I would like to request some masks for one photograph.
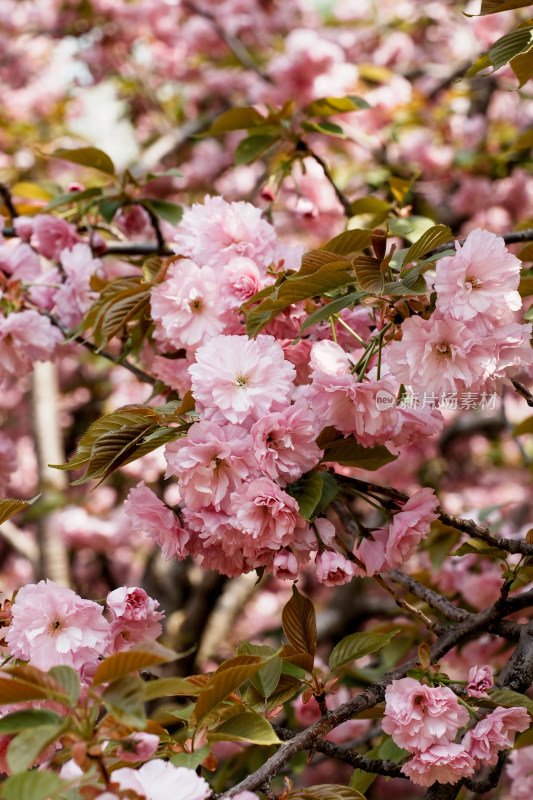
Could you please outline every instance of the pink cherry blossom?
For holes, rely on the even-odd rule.
[[[528,746],[512,751],[507,762],[505,771],[512,781],[508,795],[506,795],[507,800],[514,797],[514,800],[530,800],[533,790],[533,746]]]
[[[475,727],[467,732],[463,739],[463,744],[473,758],[485,765],[496,765],[499,750],[514,747],[515,733],[527,730],[531,723],[531,717],[523,707],[515,707],[507,708],[499,707],[479,721]]]
[[[436,311],[428,321],[416,315],[407,319],[401,324],[402,340],[391,342],[384,350],[383,359],[392,376],[405,385],[414,387],[415,391],[439,394],[443,392],[463,392],[469,389],[473,390],[482,389],[489,375],[489,365],[494,357],[492,343],[486,339],[481,341],[473,328],[466,325],[461,321],[443,317]]]
[[[386,703],[385,716],[383,722],[383,730],[391,735],[396,744],[412,752],[419,752],[441,742],[443,738],[454,739],[459,729],[469,721],[468,711],[460,705],[454,692],[446,687],[430,687],[412,678],[407,677],[393,682],[387,688],[385,693]]]
[[[0,316],[0,381],[22,377],[32,370],[34,361],[47,361],[54,357],[57,346],[63,337],[60,331],[45,317],[33,310],[25,310],[16,313],[12,313],[7,317]]]
[[[94,259],[90,248],[87,244],[77,243],[70,249],[61,250],[60,259],[66,278],[65,282],[61,284],[54,297],[57,315],[63,324],[70,328],[74,327],[79,323],[90,306],[92,298],[92,293],[90,287],[90,279],[100,268],[102,264],[101,259]]]
[[[213,338],[196,352],[196,363],[190,366],[189,371],[192,377],[192,389],[198,410],[205,418],[215,421],[227,421],[241,424],[247,420],[257,420],[271,411],[288,404],[292,390],[295,370],[292,364],[285,360],[281,346],[270,336],[259,335],[254,341],[242,336],[222,336]]]
[[[304,524],[299,514],[298,504],[295,499],[280,489],[278,485],[267,478],[258,478],[252,482],[244,484],[231,495],[232,509],[236,527],[243,531],[245,535],[243,543],[244,555],[251,560],[255,559],[260,566],[263,555],[273,556],[272,551],[291,544],[296,526]]]
[[[298,575],[298,571],[299,567],[297,558],[290,550],[282,549],[275,553],[272,565],[272,571],[275,577],[281,580],[295,580]]]
[[[176,474],[179,478],[181,495],[184,503],[192,510],[211,505],[228,511],[229,494],[240,486],[255,468],[255,475],[259,474],[252,454],[250,437],[244,429],[239,426],[230,424],[222,425],[206,421],[202,421],[192,425],[188,432],[187,437],[168,444],[165,453],[168,466],[165,477]]]
[[[165,350],[185,348],[194,348],[224,331],[231,319],[220,305],[218,285],[214,270],[209,267],[200,268],[195,262],[189,259],[179,259],[171,264],[163,282],[154,288],[151,294],[151,303],[152,317],[156,325],[155,337]]]
[[[116,750],[116,756],[123,761],[132,762],[147,761],[156,751],[160,742],[159,735],[142,732],[136,732],[124,738]]]
[[[394,515],[390,526],[386,549],[386,559],[389,570],[405,563],[415,552],[421,540],[429,531],[431,522],[439,518],[435,512],[438,506],[438,501],[432,489],[424,488],[415,493],[405,504],[402,510]]]
[[[362,538],[354,547],[353,554],[365,565],[365,573],[360,574],[371,576],[382,570],[388,569],[386,558],[386,551],[389,535],[388,528],[382,527],[383,528],[373,529],[369,532],[369,536]]]
[[[315,441],[320,429],[314,413],[303,398],[282,411],[266,415],[252,426],[251,435],[256,460],[263,472],[283,487],[295,481],[317,464],[322,454]]]
[[[81,598],[70,589],[59,586],[51,580],[43,580],[36,584],[28,584],[20,589],[12,608],[12,621],[6,632],[5,637],[14,656],[24,660],[43,670],[62,664],[78,669],[88,662],[94,661],[106,651],[110,629],[109,624],[103,616],[103,608],[96,603]]]
[[[316,555],[316,576],[318,581],[323,584],[330,587],[338,585],[342,585],[349,582],[358,571],[354,563],[345,558],[342,554],[332,550],[325,550]]]
[[[185,548],[189,538],[189,534],[169,508],[141,481],[137,486],[131,489],[124,504],[124,511],[130,519],[134,530],[144,532],[153,539],[162,550],[162,554],[164,559],[179,558],[184,558],[186,554]]]
[[[236,257],[245,257],[253,260],[264,276],[268,268],[272,265],[286,269],[298,269],[300,264],[302,248],[279,244],[274,228],[262,218],[261,209],[243,201],[228,203],[221,197],[213,197],[205,196],[203,204],[195,204],[185,212],[179,226],[174,245],[176,252],[209,267],[222,268],[226,266]]]
[[[171,796],[175,800],[206,800],[211,793],[211,788],[203,778],[198,776],[194,770],[183,767],[175,767],[169,762],[157,759],[144,763],[138,770],[127,767],[121,768],[112,772],[111,777],[112,784],[117,784],[121,790],[131,790],[148,800],[168,800]]]
[[[79,240],[79,238],[74,225],[58,217],[48,214],[39,214],[32,218],[33,228],[33,236],[35,240],[35,246],[41,255],[49,259],[58,259],[62,250],[73,247]]]
[[[444,784],[455,784],[462,778],[473,774],[475,767],[475,762],[462,745],[450,741],[440,744],[433,744],[426,750],[417,754],[403,765],[401,769],[415,784],[428,787],[437,782]]]
[[[10,276],[11,281],[29,282],[35,280],[41,273],[41,260],[35,251],[26,243],[19,243],[16,247],[6,246],[0,246],[0,267],[4,273]]]
[[[234,257],[230,261],[222,270],[220,282],[220,291],[223,304],[229,310],[233,310],[238,308],[247,300],[263,288],[263,284],[260,271],[256,264],[252,259],[243,257]]]
[[[148,595],[142,588],[124,586],[110,592],[106,599],[106,604],[112,615],[110,635],[112,653],[126,649],[136,642],[156,639],[162,634],[162,627],[160,621],[165,615],[158,611],[159,603]]]
[[[481,698],[488,697],[487,689],[492,688],[494,684],[491,669],[487,666],[478,667],[476,664],[470,668],[467,681],[466,687],[468,694],[472,697]]]
[[[483,314],[485,320],[512,319],[512,312],[521,309],[522,301],[517,290],[520,278],[521,262],[517,257],[509,253],[502,238],[485,230],[475,229],[469,234],[462,247],[456,242],[456,256],[446,257],[437,262],[435,282],[435,288],[437,292],[437,311],[455,319],[468,320],[479,314]]]

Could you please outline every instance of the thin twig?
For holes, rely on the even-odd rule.
[[[533,240],[533,228],[528,228],[523,230],[498,234],[503,239],[506,244],[512,244],[528,242]],[[434,248],[424,255],[424,258],[428,258],[432,255],[442,252],[450,248],[452,243],[448,242]],[[456,241],[463,244],[465,237],[460,237],[455,240]]]
[[[516,390],[527,402],[528,406],[533,407],[533,395],[524,385],[517,381],[513,379],[511,379],[512,384]]]
[[[403,599],[396,594],[393,589],[380,574],[374,574],[371,578],[393,597],[398,606],[419,621],[423,623],[426,628],[437,636],[443,631],[439,624],[434,622],[425,615],[421,610],[416,608]]]
[[[183,3],[183,6],[192,12],[210,21],[214,29],[232,52],[243,67],[253,71],[268,83],[273,83],[272,78],[262,71],[253,59],[246,48],[238,38],[228,33],[220,23],[216,17],[189,0]]]
[[[325,161],[305,144],[306,153],[312,158],[321,166],[325,176],[335,192],[337,198],[343,207],[345,215],[349,220],[353,216],[350,201],[339,188],[333,178]]]
[[[10,215],[11,219],[13,219],[19,216],[17,211],[14,205],[9,188],[4,184],[0,182],[0,196]]]
[[[58,327],[66,338],[70,341],[74,341],[81,344],[91,352],[109,360],[119,366],[123,367],[132,373],[139,381],[153,385],[157,382],[155,378],[125,359],[115,355],[104,349],[99,348],[93,343],[80,335],[71,336],[68,331],[58,318],[50,312],[40,309],[38,312],[48,317],[54,326]]]

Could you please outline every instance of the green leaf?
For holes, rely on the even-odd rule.
[[[196,704],[195,715],[198,723],[208,713],[253,675],[266,663],[267,659],[258,656],[246,655],[240,655],[223,662],[213,675],[204,692],[200,695]]]
[[[81,685],[79,675],[72,667],[65,665],[59,665],[50,669],[49,673],[61,686],[65,690],[66,694],[70,697],[73,703],[77,703],[81,690]]]
[[[118,210],[123,204],[123,200],[119,200],[103,199],[99,204],[99,210],[103,218],[107,223],[111,223],[115,215]]]
[[[350,208],[352,216],[358,216],[364,214],[373,214],[372,226],[373,226],[384,220],[389,216],[392,206],[388,201],[372,196],[368,196],[355,200],[350,204]]]
[[[362,250],[370,245],[370,241],[371,231],[366,229],[350,229],[336,236],[325,244],[322,250],[339,255],[349,256],[354,253]]]
[[[524,707],[529,713],[533,720],[533,700],[532,700],[524,694],[507,689],[496,689],[489,692],[490,699],[498,705],[506,708],[517,707]]]
[[[196,770],[210,753],[210,749],[208,745],[206,745],[192,753],[187,753],[185,752],[176,754],[170,757],[170,762],[177,767],[185,767],[191,770]]]
[[[411,243],[416,242],[425,231],[435,226],[435,222],[431,218],[416,215],[407,218],[397,217],[390,217],[388,220],[389,231],[393,235],[401,236]]]
[[[1,795],[4,800],[47,800],[63,790],[69,786],[69,782],[62,779],[55,773],[45,770],[34,770],[9,777],[1,786]]]
[[[138,675],[124,677],[112,683],[107,687],[102,696],[103,701],[117,719],[127,725],[143,730],[146,725],[146,718],[144,708],[144,681]]]
[[[176,660],[179,656],[173,651],[154,641],[145,641],[137,643],[127,650],[113,654],[100,663],[95,672],[93,680],[94,686],[121,678],[129,674],[151,666]]]
[[[251,683],[264,698],[269,698],[277,688],[280,678],[283,664],[281,658],[273,657],[250,678]]]
[[[155,214],[173,225],[177,225],[180,221],[183,215],[183,210],[180,205],[164,200],[163,199],[142,199],[142,205],[146,206],[152,210]]]
[[[488,51],[488,57],[495,71],[506,65],[509,61],[519,54],[529,49],[533,42],[533,31],[532,26],[520,28],[511,31],[496,41]]]
[[[358,283],[361,289],[372,294],[378,295],[382,293],[384,285],[384,281],[381,269],[381,261],[375,257],[362,255],[353,259],[353,265],[356,275]]]
[[[331,267],[332,264],[335,264],[335,269],[349,269],[351,265],[350,259],[344,256],[338,257],[338,254],[324,249],[310,251],[303,256],[300,270],[297,274],[288,276],[292,280],[301,278],[301,277],[317,273],[322,268]]]
[[[533,75],[533,48],[531,47],[527,51],[511,59],[509,63],[515,75],[519,81],[519,88],[523,86]]]
[[[364,796],[358,791],[348,786],[332,784],[321,784],[323,785],[312,786],[290,792],[286,796],[286,800],[365,800]]]
[[[303,121],[301,124],[301,128],[307,132],[315,133],[316,132],[340,138],[347,138],[341,126],[327,121],[316,122],[308,121]]]
[[[338,491],[338,487],[334,477],[328,473],[323,471],[312,471],[290,486],[286,487],[286,491],[297,500],[301,516],[307,520],[312,520],[333,500]]]
[[[198,695],[203,691],[202,687],[193,684],[184,678],[163,678],[152,681],[145,682],[144,695],[146,701],[162,697],[183,696],[188,696],[193,697]]]
[[[383,738],[381,743],[378,748],[378,755],[381,759],[393,761],[396,763],[403,761],[409,755],[409,751],[402,748],[395,744],[395,743],[390,735],[385,735]]]
[[[235,153],[235,162],[236,166],[251,163],[266,152],[279,138],[278,136],[265,134],[257,134],[246,138],[241,141],[236,148]]]
[[[29,501],[25,501],[14,499],[5,499],[0,501],[0,524],[1,524],[20,511],[30,505]]]
[[[480,15],[486,15],[498,13],[508,10],[529,7],[531,4],[530,0],[482,0],[481,6]]]
[[[384,634],[374,633],[358,632],[344,637],[334,648],[331,653],[329,660],[329,665],[331,670],[336,670],[345,665],[361,657],[377,651],[390,642],[392,638],[400,632],[400,629]]]
[[[50,156],[58,158],[87,167],[89,167],[113,176],[115,175],[115,168],[113,163],[109,156],[104,152],[94,147],[81,147],[83,148],[69,149],[61,148],[54,151]]]
[[[101,197],[103,193],[103,189],[100,187],[92,187],[85,190],[65,193],[53,198],[46,207],[42,209],[42,212],[47,212],[63,205],[68,205],[88,199]]]
[[[296,651],[314,656],[316,652],[317,640],[316,620],[315,611],[312,602],[300,593],[294,584],[292,596],[282,610],[282,622],[283,630],[289,642]]]
[[[335,299],[312,312],[303,322],[300,329],[300,334],[309,328],[318,323],[328,319],[333,314],[339,313],[343,309],[355,302],[362,297],[366,295],[366,292],[352,292]]]
[[[526,434],[533,434],[533,416],[532,416],[525,419],[521,422],[516,425],[513,431],[513,436],[516,436]]]
[[[266,745],[281,744],[281,741],[268,721],[257,713],[247,711],[233,716],[224,722],[209,734],[209,741],[247,741],[259,745]]]
[[[249,107],[236,107],[225,112],[219,116],[208,130],[199,135],[203,137],[211,135],[218,135],[237,130],[249,129],[266,124],[266,118],[253,108]]]
[[[308,104],[304,110],[307,115],[311,117],[319,116],[318,117],[334,115],[340,113],[345,113],[362,109],[367,109],[371,108],[367,101],[360,97],[354,96],[348,96],[346,97],[326,97],[315,100]]]
[[[395,460],[398,456],[393,454],[383,445],[376,445],[371,448],[364,447],[352,436],[334,441],[327,445],[324,452],[322,462],[334,462],[344,466],[355,466],[367,470],[373,471],[378,469],[382,466]]]
[[[472,538],[465,542],[455,551],[450,555],[457,556],[461,556],[469,554],[474,554],[505,560],[507,556],[506,551],[491,545],[479,539]]]
[[[6,715],[0,719],[0,734],[7,734],[16,733],[24,729],[49,725],[62,726],[63,720],[61,716],[55,712],[45,709],[23,709]]]
[[[403,266],[407,266],[411,262],[416,261],[427,252],[453,239],[453,235],[449,227],[445,225],[437,225],[426,230],[408,250],[403,261]]]
[[[146,178],[150,180],[156,179],[155,180],[166,177],[176,177],[178,178],[183,177],[183,173],[179,169],[175,168],[171,168],[163,171],[155,173],[149,172],[146,174]]]
[[[0,705],[8,704],[33,700],[47,699],[49,696],[47,691],[41,686],[15,678],[8,678],[0,677]]]
[[[7,750],[6,758],[9,769],[12,773],[22,772],[32,766],[39,754],[57,739],[68,726],[62,719],[59,724],[49,724],[36,727],[27,728],[17,735],[10,743]]]

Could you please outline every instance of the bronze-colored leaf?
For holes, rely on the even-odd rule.
[[[282,613],[282,624],[284,632],[291,645],[299,652],[315,655],[317,641],[316,618],[312,602],[306,597],[300,594],[295,586],[293,586],[293,595],[285,606]]]

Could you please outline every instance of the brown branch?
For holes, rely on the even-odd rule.
[[[511,379],[512,384],[516,390],[527,402],[528,406],[533,407],[533,395],[524,385],[517,381],[513,379]]]
[[[314,749],[317,751],[331,758],[337,759],[368,772],[383,775],[407,779],[406,775],[402,773],[400,765],[395,762],[377,759],[371,759],[364,756],[351,749],[340,746],[326,740],[315,742]],[[298,733],[276,725],[272,725],[279,738],[285,741],[290,741],[296,737]]]
[[[349,219],[353,216],[351,208],[351,203],[350,201],[339,188],[333,178],[326,163],[319,155],[309,148],[306,143],[302,142],[305,148],[306,153],[320,165],[326,178],[334,190],[336,196],[343,208],[345,216]]]
[[[216,17],[189,0],[186,0],[183,4],[184,7],[195,14],[201,16],[209,21],[219,36],[225,43],[243,67],[253,71],[268,83],[273,83],[272,78],[262,71],[253,59],[246,48],[238,38],[228,33],[220,23]]]
[[[230,797],[245,790],[253,791],[269,780],[281,770],[295,754],[303,750],[315,749],[318,742],[328,733],[343,722],[374,706],[383,700],[386,687],[394,680],[404,677],[417,663],[417,657],[387,673],[382,679],[366,689],[356,697],[332,711],[305,730],[299,733],[276,752],[262,767],[226,792],[225,797]],[[447,629],[431,647],[430,651],[431,663],[436,663],[457,644],[486,629],[489,624],[499,618],[505,611],[505,604],[495,603],[486,609]],[[530,658],[533,670],[533,651]]]
[[[528,228],[523,230],[498,234],[503,239],[506,244],[512,244],[528,242],[533,240],[533,228]],[[448,242],[435,248],[434,248],[424,255],[424,258],[428,258],[432,255],[442,252],[450,248],[452,242]],[[463,243],[466,237],[460,237],[455,240],[456,242]]]
[[[17,211],[14,205],[9,188],[4,184],[0,182],[0,196],[10,215],[11,219],[13,219],[19,216]]]
[[[475,781],[471,779],[466,779],[464,785],[471,791],[477,794],[482,794],[487,792],[496,787],[500,779],[507,759],[510,751],[501,751],[498,755],[498,762],[489,772],[485,778]]]
[[[93,343],[80,335],[76,335],[72,336],[59,319],[50,312],[40,309],[36,309],[42,314],[48,317],[54,326],[60,330],[68,341],[74,341],[82,345],[91,352],[108,360],[119,366],[123,367],[132,373],[140,381],[152,385],[156,385],[156,378],[155,378],[125,359],[115,355],[104,349],[98,347]]]

